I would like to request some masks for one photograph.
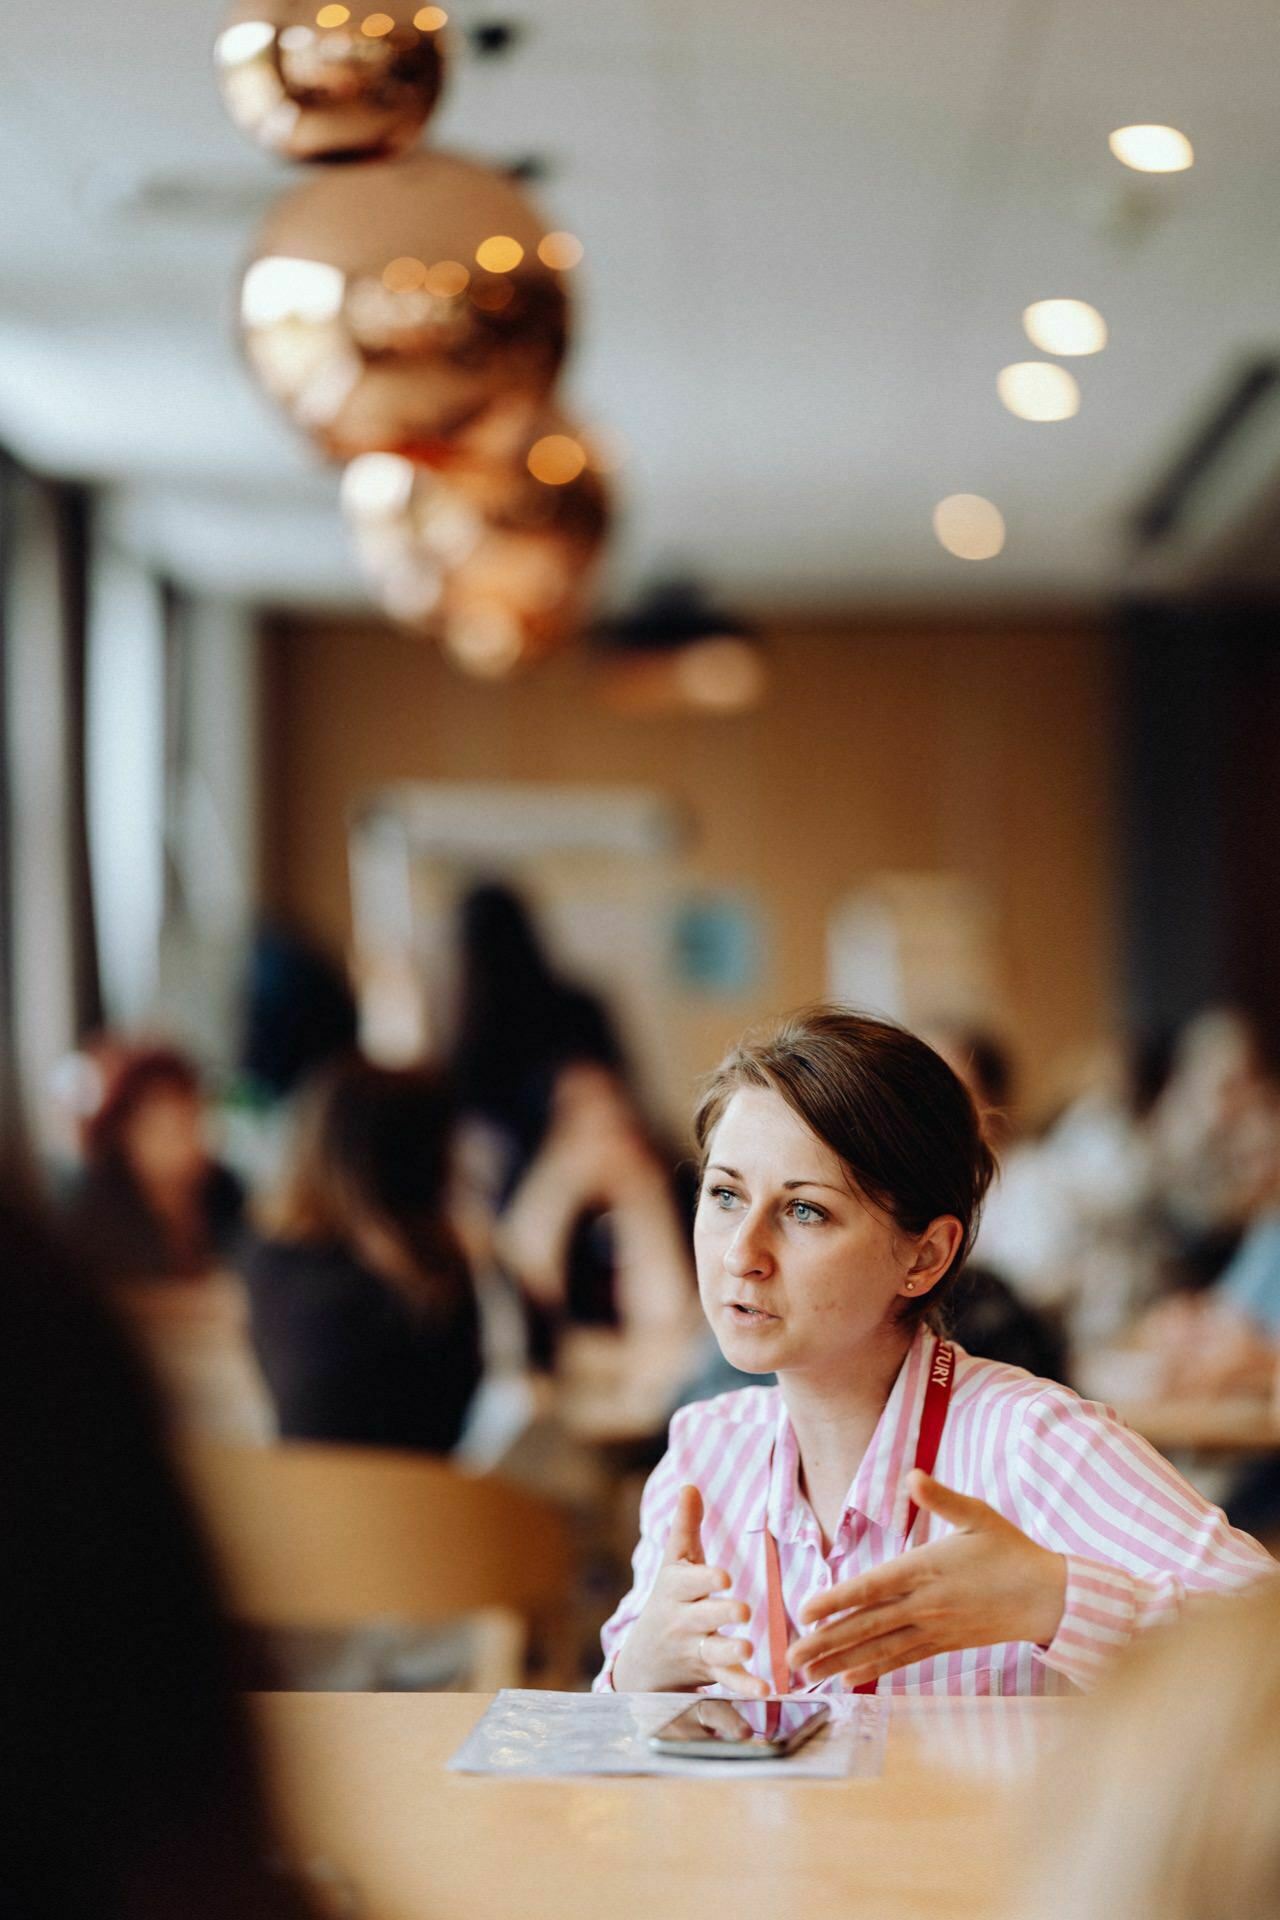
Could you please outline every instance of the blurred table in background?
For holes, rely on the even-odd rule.
[[[489,1703],[483,1695],[283,1695],[254,1698],[289,1859],[338,1891],[332,1910],[374,1920],[578,1920],[704,1920],[717,1912],[774,1920],[791,1912],[812,1920],[887,1920],[993,1915],[1012,1878],[1013,1798],[1038,1749],[1064,1732],[1074,1709],[1071,1700],[920,1700],[888,1704],[883,1778],[805,1784],[738,1776],[730,1780],[499,1780],[451,1775],[444,1766]]]
[[[1164,1453],[1266,1454],[1280,1452],[1280,1413],[1269,1398],[1172,1396],[1121,1403],[1116,1409],[1125,1422]]]

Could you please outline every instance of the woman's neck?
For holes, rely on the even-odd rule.
[[[800,1488],[817,1517],[827,1551],[838,1530],[848,1491],[856,1475],[912,1342],[912,1331],[891,1325],[870,1341],[853,1364],[837,1377],[790,1371],[780,1375],[780,1386],[796,1438],[800,1465]]]

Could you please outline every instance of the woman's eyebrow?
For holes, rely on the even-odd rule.
[[[804,1186],[817,1187],[840,1194],[846,1193],[847,1189],[836,1185],[808,1178],[792,1178],[781,1183],[784,1190],[792,1190]],[[722,1163],[711,1163],[707,1171],[720,1172],[734,1179],[742,1180],[743,1176],[739,1171]]]

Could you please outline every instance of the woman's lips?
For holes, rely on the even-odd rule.
[[[745,1326],[761,1327],[777,1323],[779,1317],[761,1308],[739,1302],[729,1302],[726,1310],[736,1323]]]

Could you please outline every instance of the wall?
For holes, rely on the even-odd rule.
[[[757,892],[770,924],[770,966],[755,992],[693,1015],[683,1035],[691,1080],[749,1018],[818,995],[824,984],[826,914],[861,879],[886,870],[950,869],[979,881],[994,904],[1005,999],[1004,1030],[1023,1055],[1030,1106],[1049,1094],[1062,1060],[1107,1034],[1114,1011],[1110,654],[1103,629],[1070,623],[941,630],[934,626],[804,627],[772,635],[772,689],[764,707],[744,718],[624,718],[600,706],[589,661],[574,652],[512,686],[475,685],[445,666],[429,645],[372,624],[275,624],[265,641],[267,874],[273,905],[342,947],[350,932],[345,850],[345,811],[370,788],[398,778],[636,783],[682,798],[697,826],[690,875]]]

